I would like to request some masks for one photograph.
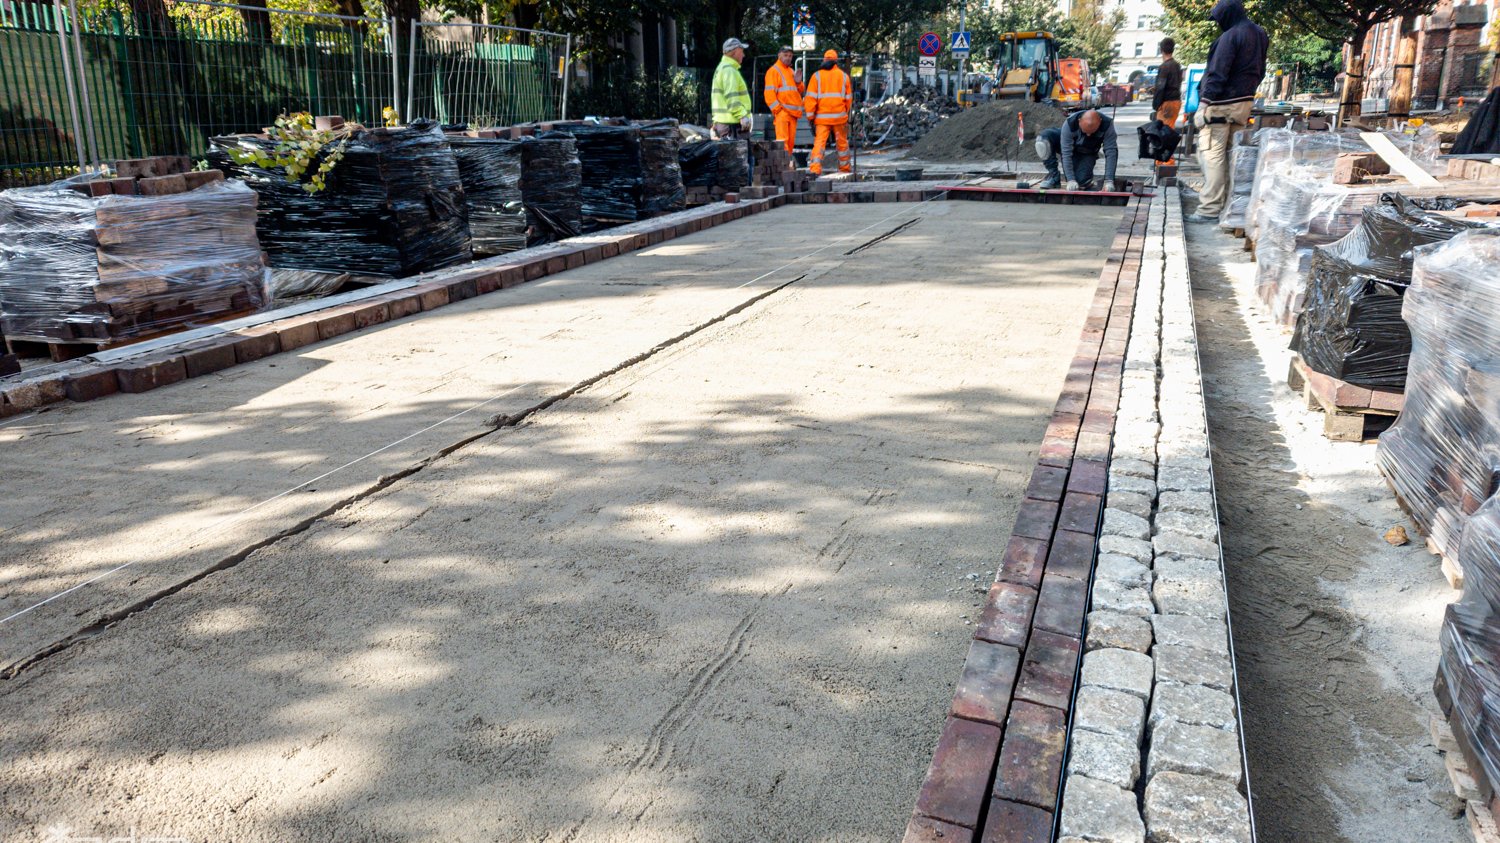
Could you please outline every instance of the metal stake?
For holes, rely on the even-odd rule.
[[[76,95],[72,61],[68,47],[68,39],[63,18],[63,9],[59,4],[52,7],[54,24],[57,29],[63,61],[64,79],[67,90],[69,106],[73,125],[75,143],[80,173],[86,171],[85,152],[81,123]]]
[[[74,57],[78,70],[79,90],[82,100],[82,110],[88,137],[88,144],[91,157],[91,169],[98,170],[100,163],[99,148],[90,101],[87,77],[84,62],[76,0],[69,0],[69,11],[73,31]]]
[[[408,57],[408,82],[405,121],[409,123],[413,118],[413,103],[415,84],[416,51],[418,24],[416,20],[411,21],[410,46]]]
[[[571,52],[571,33],[565,37],[565,48],[563,65],[562,70],[563,74],[562,87],[561,120],[567,121],[567,107],[568,101]]]

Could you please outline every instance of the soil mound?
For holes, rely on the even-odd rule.
[[[925,134],[912,148],[909,157],[929,161],[1014,160],[1032,162],[1038,161],[1034,147],[1034,139],[1043,130],[1061,124],[1065,115],[1059,108],[1046,104],[1010,100],[983,104],[950,117]],[[1026,142],[1017,143],[1018,115],[1024,119]]]

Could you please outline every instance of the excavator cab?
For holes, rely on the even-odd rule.
[[[1059,80],[1059,57],[1055,38],[1051,33],[1042,31],[1004,33],[999,38],[997,65],[997,82],[994,92],[996,99],[1023,97],[1033,102],[1042,102],[1050,99]]]

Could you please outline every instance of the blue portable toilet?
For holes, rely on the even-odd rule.
[[[1199,102],[1199,88],[1201,80],[1206,71],[1206,63],[1197,63],[1186,66],[1184,76],[1185,80],[1183,110],[1184,114],[1191,115],[1197,110]]]

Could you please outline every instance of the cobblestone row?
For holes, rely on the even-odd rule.
[[[1179,193],[1163,189],[1152,201],[1116,422],[1100,548],[1092,588],[1083,664],[1063,793],[1062,839],[1101,843],[1251,843],[1250,821],[1242,768],[1217,520]]]

